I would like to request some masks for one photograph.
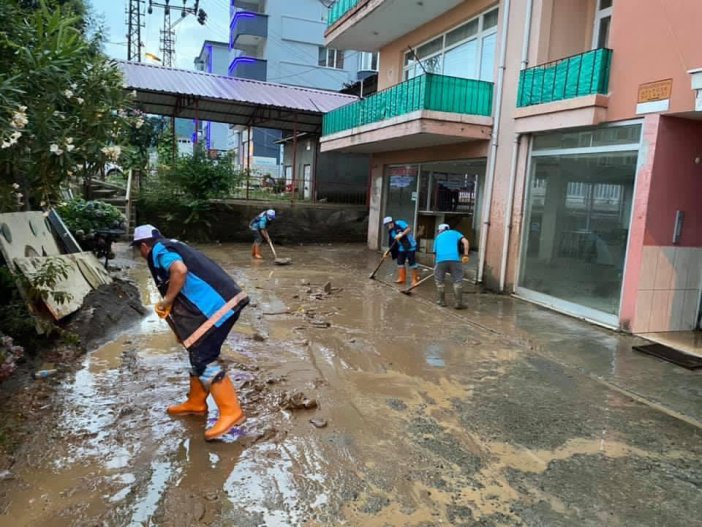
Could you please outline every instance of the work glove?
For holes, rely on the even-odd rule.
[[[164,319],[170,314],[172,306],[171,304],[167,304],[163,301],[159,301],[154,307],[155,311],[159,318]]]
[[[463,256],[461,260],[462,264],[468,264],[470,260],[469,256]]]
[[[399,234],[397,234],[394,239],[397,241],[401,240],[402,239],[404,235],[401,233]]]

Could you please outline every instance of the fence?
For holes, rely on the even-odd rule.
[[[601,48],[591,51],[527,69],[521,71],[517,106],[522,107],[569,99],[588,95],[608,93],[609,77],[612,54],[612,49]]]
[[[329,10],[328,23],[327,21],[328,27],[332,25],[338,20],[344,16],[344,14],[356,6],[359,2],[359,0],[336,0],[336,1]]]
[[[347,204],[365,205],[367,200],[367,193],[366,184],[352,183],[322,179],[316,180],[310,176],[304,176],[296,177],[294,183],[291,178],[280,177],[276,178],[270,175],[251,174],[242,178],[238,183],[233,186],[227,197],[231,199],[290,202],[301,202]]]
[[[323,121],[323,135],[328,135],[420,110],[429,110],[473,115],[490,116],[492,112],[493,84],[488,82],[428,73],[409,80],[377,93],[369,97],[342,107],[325,114]]]

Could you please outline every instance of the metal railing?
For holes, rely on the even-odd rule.
[[[604,47],[558,60],[553,62],[522,70],[520,76],[517,106],[523,107],[564,100],[583,96],[608,93],[612,51]]]
[[[493,97],[493,84],[489,82],[428,73],[409,80],[377,93],[369,97],[334,110],[324,115],[323,122],[323,135],[328,135],[420,110],[427,110],[484,116],[492,115]]]
[[[350,10],[358,4],[360,0],[337,0],[331,7],[329,10],[327,25],[330,26],[332,25],[346,14]]]
[[[367,200],[367,183],[360,181],[353,183],[337,181],[323,177],[317,180],[309,176],[292,178],[277,177],[252,173],[243,177],[233,185],[225,199],[254,200],[273,202],[302,202],[365,205]]]

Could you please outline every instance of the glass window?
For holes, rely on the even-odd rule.
[[[446,46],[448,47],[467,39],[473,37],[478,33],[479,27],[479,19],[475,19],[453,30],[446,34]]]
[[[599,30],[597,46],[599,48],[607,48],[609,45],[609,38],[611,22],[611,16],[600,18],[599,26]]]
[[[467,78],[476,78],[478,73],[478,65],[476,60],[478,44],[477,39],[464,43],[447,51],[444,57],[444,66],[443,75]]]
[[[418,47],[415,52],[410,51],[405,54],[404,79],[410,79],[425,72],[458,77],[493,81],[496,44],[496,30],[498,10],[494,9]],[[417,62],[418,58],[425,68],[421,68]]]
[[[613,6],[613,0],[600,0],[599,5],[599,9],[602,10],[610,8]]]
[[[318,66],[340,69],[344,68],[344,51],[329,48],[319,47],[318,60]]]
[[[497,34],[493,32],[493,34],[483,38],[481,54],[481,62],[479,79],[492,82],[494,77],[494,63],[496,47]]]
[[[498,22],[498,10],[496,9],[488,13],[483,16],[483,30],[489,29],[497,26]]]
[[[519,283],[521,287],[553,298],[556,305],[559,300],[591,309],[610,316],[618,314],[632,207],[641,125],[632,125],[542,135],[535,138],[526,203],[521,265]],[[626,150],[619,152],[608,152],[601,149],[622,144]],[[575,144],[582,149],[582,153],[565,152],[563,148],[573,148]],[[539,150],[554,150],[539,155]]]

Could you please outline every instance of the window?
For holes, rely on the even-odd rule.
[[[613,4],[613,0],[598,0],[597,11],[595,17],[595,24],[593,34],[593,41],[592,45],[594,49],[603,48],[607,48],[609,44],[609,37],[611,24]]]
[[[344,51],[329,48],[319,47],[319,55],[318,66],[340,69],[344,69]]]
[[[378,62],[379,58],[378,53],[366,52],[359,52],[359,71],[378,71]]]
[[[405,80],[418,76],[425,72],[430,73],[436,73],[451,76],[489,81],[493,81],[498,17],[498,10],[494,9],[461,25],[405,54],[404,69],[404,76]]]

